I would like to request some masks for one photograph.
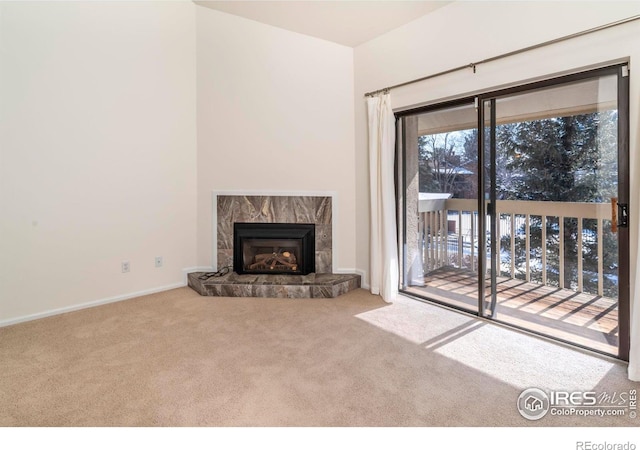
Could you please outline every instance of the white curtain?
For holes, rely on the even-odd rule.
[[[398,252],[396,226],[396,219],[394,173],[395,133],[395,122],[389,93],[367,98],[368,114],[369,142],[370,196],[371,207],[370,266],[370,287],[373,294],[380,295],[387,303],[395,300],[398,290]]]

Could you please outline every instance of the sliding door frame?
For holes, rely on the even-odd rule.
[[[542,89],[602,76],[617,75],[618,109],[618,203],[629,205],[629,134],[630,130],[629,115],[629,90],[628,61],[523,84],[517,86],[491,91],[396,113],[397,129],[399,136],[397,141],[398,167],[398,205],[403,207],[397,218],[402,221],[402,230],[398,237],[401,251],[401,292],[418,299],[437,303],[460,311],[496,321],[506,325],[609,356],[610,354],[572,342],[501,321],[494,318],[496,299],[496,284],[497,270],[495,261],[496,255],[496,229],[497,225],[496,204],[496,170],[495,166],[496,152],[495,146],[496,100],[519,93],[532,92]],[[478,306],[477,311],[470,311],[424,296],[420,296],[407,291],[406,246],[406,214],[405,145],[406,140],[404,121],[405,117],[461,106],[467,106],[475,104],[478,116],[478,227]],[[618,355],[612,355],[622,360],[628,361],[630,340],[630,270],[629,227],[618,227],[619,266],[618,271]],[[490,137],[489,162],[487,158],[485,122],[487,118],[484,109],[485,102],[490,102]],[[487,269],[486,224],[486,216],[490,217],[492,263]],[[488,268],[490,270],[491,282],[491,299],[487,309],[485,275]],[[486,163],[490,163],[490,193],[486,192]]]

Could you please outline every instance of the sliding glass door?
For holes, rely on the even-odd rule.
[[[629,271],[628,264],[628,80],[625,66],[616,66],[485,94],[472,98],[400,114],[401,148],[400,194],[402,210],[403,291],[569,343],[626,359],[628,352]]]
[[[478,198],[478,142],[477,113],[472,100],[448,105],[402,118],[402,136],[404,144],[404,178],[406,182],[404,189],[404,209],[406,213],[404,227],[405,242],[404,275],[404,287],[407,291],[428,297],[464,310],[476,311],[478,307],[478,274],[484,265],[479,261],[487,240],[482,239],[481,220],[477,210]]]

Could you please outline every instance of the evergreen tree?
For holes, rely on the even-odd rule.
[[[510,200],[573,202],[594,202],[607,201],[606,197],[615,192],[617,167],[615,161],[616,150],[615,122],[615,111],[586,114],[499,125],[496,130],[496,139],[498,171],[496,180],[499,199]],[[574,288],[579,275],[577,271],[578,220],[566,217],[563,224],[565,288]],[[546,228],[548,255],[550,266],[549,280],[558,284],[560,228],[557,219],[549,218]],[[586,274],[597,274],[597,242],[586,239],[582,249],[585,254],[583,270]],[[530,237],[532,249],[541,249],[541,217],[531,217],[531,228]],[[516,251],[517,255],[516,265],[523,266],[525,257],[523,229],[519,232]],[[618,252],[607,252],[607,258],[604,262],[605,270],[615,271],[618,262],[613,261]],[[597,235],[596,223],[585,221],[583,235]],[[604,233],[607,245],[615,245],[613,236]],[[504,250],[509,248],[510,240],[508,235],[501,244]],[[585,287],[593,284],[587,275],[585,282]],[[615,287],[608,285],[607,290],[611,293]],[[540,254],[533,254],[533,258],[541,258]],[[500,164],[506,169],[500,171]]]

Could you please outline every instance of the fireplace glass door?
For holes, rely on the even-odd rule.
[[[315,272],[315,224],[266,223],[234,223],[234,272],[241,274],[307,274]]]

